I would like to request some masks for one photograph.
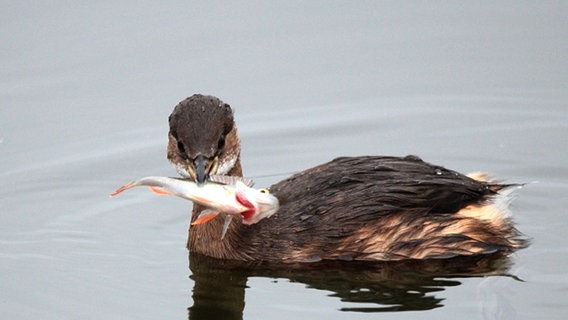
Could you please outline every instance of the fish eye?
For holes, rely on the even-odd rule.
[[[259,193],[265,194],[269,194],[269,190],[267,188],[264,188],[259,190],[261,192]]]

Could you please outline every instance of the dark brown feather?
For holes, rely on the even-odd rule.
[[[182,143],[184,151],[188,158],[194,159],[199,155],[203,155],[210,158],[217,154],[220,141],[220,137],[225,137],[233,128],[233,115],[230,106],[217,98],[212,96],[206,96],[197,94],[187,98],[179,103],[174,109],[169,118],[170,134],[180,143]]]
[[[273,216],[249,227],[240,223],[232,223],[227,232],[225,238],[221,239],[224,219],[218,218],[207,224],[193,226],[189,234],[188,248],[194,252],[216,258],[246,261],[305,262],[324,260],[384,260],[429,259],[511,252],[528,244],[506,213],[506,208],[500,198],[510,189],[519,185],[492,183],[482,174],[475,179],[445,168],[427,163],[415,156],[397,157],[363,156],[359,157],[342,157],[296,174],[272,186],[269,190],[280,200],[280,210]],[[170,128],[168,150],[168,158],[181,174],[189,176],[185,170],[188,160],[202,154],[211,160],[218,159],[221,175],[242,176],[240,160],[240,142],[230,106],[213,96],[193,95],[176,106],[169,119]],[[192,222],[204,208],[195,204],[192,216]]]
[[[426,163],[416,157],[367,157],[340,158],[297,174],[270,187],[270,191],[280,200],[281,208],[274,216],[255,225],[249,226],[234,224],[225,240],[223,252],[209,250],[220,240],[213,238],[194,243],[191,249],[207,255],[240,260],[308,262],[326,259],[355,260],[389,260],[445,258],[463,255],[489,254],[496,252],[509,252],[527,245],[508,218],[497,221],[479,219],[460,215],[460,209],[490,205],[502,185],[478,181],[453,171]],[[210,225],[203,227],[217,230],[218,226]]]

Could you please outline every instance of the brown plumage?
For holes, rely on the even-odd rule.
[[[460,173],[427,163],[415,156],[397,157],[363,156],[359,157],[342,157],[296,174],[270,187],[270,191],[280,200],[280,210],[273,216],[249,227],[233,222],[224,239],[219,240],[224,220],[218,218],[208,224],[193,226],[189,233],[188,248],[192,251],[216,258],[249,261],[307,262],[325,260],[375,260],[434,259],[502,252],[507,253],[526,246],[527,242],[514,226],[507,212],[508,195],[516,186],[483,181],[481,176],[471,178]],[[170,117],[170,142],[167,156],[178,170],[197,158],[185,155],[184,162],[175,162],[182,152],[194,148],[194,154],[207,154],[210,160],[217,155],[231,154],[237,158],[230,161],[235,164],[223,174],[242,176],[238,143],[229,148],[229,143],[217,150],[220,133],[212,134],[210,129],[221,126],[235,131],[234,141],[238,142],[231,111],[222,116],[212,110],[222,105],[226,112],[230,107],[214,97],[196,95],[183,101],[191,100],[192,107],[184,107],[184,101],[178,105]],[[179,134],[186,127],[195,127],[194,122],[214,122],[200,127],[208,143],[191,144],[193,140],[175,141],[184,137]],[[192,220],[204,209],[194,205]],[[200,131],[194,131],[192,137],[200,137]],[[186,150],[176,149],[180,142]],[[172,122],[173,117],[184,120]]]
[[[169,124],[170,130],[168,136],[167,158],[174,166],[180,175],[202,182],[206,179],[210,172],[214,171],[218,174],[226,174],[234,167],[240,167],[240,142],[235,124],[233,120],[233,114],[229,105],[212,96],[194,95],[180,102],[174,109],[169,118]]]

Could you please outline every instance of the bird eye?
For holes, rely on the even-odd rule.
[[[264,188],[259,190],[262,194],[269,194],[269,190],[267,188]]]
[[[178,150],[183,154],[185,154],[185,149],[184,144],[180,141],[178,141],[177,144]]]
[[[218,142],[218,146],[217,149],[220,150],[224,147],[225,143],[225,137],[226,136],[222,135],[219,140]]]

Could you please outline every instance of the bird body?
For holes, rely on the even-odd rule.
[[[192,227],[189,233],[188,247],[191,251],[216,258],[246,261],[307,262],[326,260],[388,261],[410,259],[435,259],[496,253],[501,252],[506,254],[527,246],[528,242],[515,227],[508,212],[508,194],[520,185],[491,182],[484,175],[468,176],[423,161],[415,156],[399,157],[362,156],[358,157],[342,157],[301,172],[271,186],[268,190],[279,200],[280,208],[272,217],[249,226],[233,222],[222,241],[219,237],[224,221],[216,219],[207,224]],[[214,174],[242,176],[240,161],[240,145],[230,106],[214,97],[195,95],[179,103],[170,117],[168,158],[179,171],[199,182]],[[192,222],[204,208],[194,204]],[[208,142],[193,143],[201,136]]]

